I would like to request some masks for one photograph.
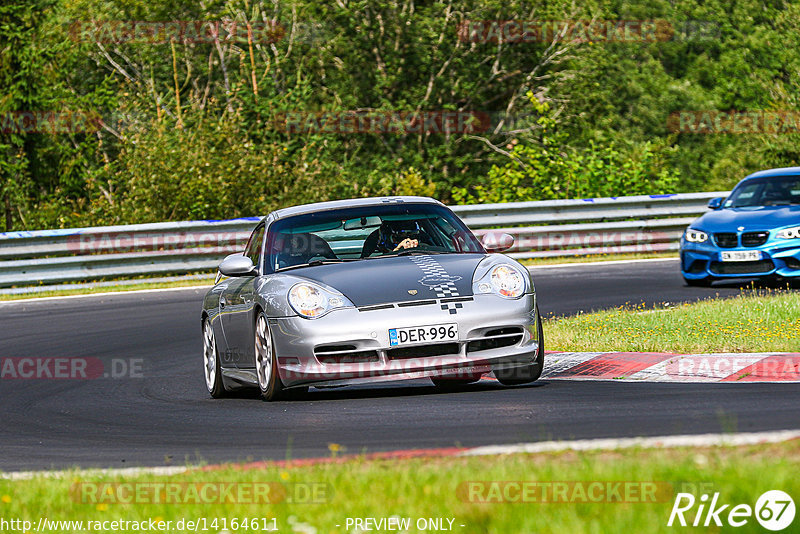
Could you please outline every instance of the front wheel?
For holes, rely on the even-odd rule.
[[[220,362],[217,347],[213,330],[210,320],[206,318],[203,323],[204,361],[204,372],[207,389],[212,398],[219,398],[224,397],[227,392],[222,381]]]
[[[537,305],[536,318],[538,329],[538,345],[536,358],[533,363],[516,367],[497,369],[494,370],[494,374],[497,379],[502,385],[511,386],[526,384],[538,380],[542,373],[544,362],[544,342],[543,327]]]
[[[260,312],[256,320],[254,341],[255,349],[255,367],[258,384],[263,400],[268,401],[279,400],[284,394],[285,390],[278,373],[277,361],[268,325],[267,317],[264,312]]]

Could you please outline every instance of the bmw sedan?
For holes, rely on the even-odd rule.
[[[231,255],[220,264],[217,282],[205,297],[201,316],[206,387],[213,398],[239,388],[258,388],[264,400],[273,400],[310,387],[326,387],[428,377],[441,387],[474,382],[490,371],[502,385],[517,385],[537,380],[542,372],[544,351],[542,330],[532,278],[522,265],[499,253],[514,244],[511,235],[490,233],[480,242],[456,215],[440,202],[424,197],[394,197],[327,202],[283,209],[271,213],[256,226],[243,253]]]
[[[760,171],[748,176],[738,184],[727,198],[715,198],[709,202],[710,212],[697,219],[685,231],[680,244],[681,270],[687,285],[708,286],[714,281],[736,278],[787,280],[800,278],[800,167]]]

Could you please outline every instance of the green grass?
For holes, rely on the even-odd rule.
[[[165,282],[147,283],[126,284],[122,282],[118,285],[94,287],[80,287],[31,293],[19,294],[0,294],[0,301],[33,299],[46,297],[80,295],[84,295],[111,292],[120,292],[135,291],[151,289],[158,289],[199,286],[212,286],[215,277],[211,276],[207,279],[194,279]]]
[[[800,352],[800,294],[768,291],[765,295],[747,292],[731,299],[715,299],[670,307],[662,306],[647,310],[642,306],[628,306],[590,314],[584,314],[573,317],[548,319],[544,322],[546,344],[549,350],[580,351],[683,352],[690,353],[723,352]]]
[[[275,518],[280,532],[301,532],[300,523],[312,526],[317,533],[345,532],[347,517],[367,517],[454,518],[454,532],[479,533],[553,532],[574,534],[593,533],[676,532],[666,525],[676,492],[687,491],[699,498],[703,488],[720,494],[720,502],[754,504],[760,493],[777,488],[797,497],[800,493],[800,444],[796,441],[779,444],[742,447],[575,452],[460,458],[398,460],[351,460],[341,463],[292,468],[270,466],[245,471],[231,467],[209,471],[196,471],[169,477],[142,475],[134,477],[104,476],[78,471],[63,479],[40,478],[24,481],[0,480],[0,517],[37,521],[42,516],[52,520],[170,520],[211,518]],[[150,484],[158,482],[203,483],[271,483],[273,488],[284,488],[297,498],[303,488],[317,488],[316,502],[258,504],[242,503],[151,503],[149,498],[131,504],[90,502],[97,494],[94,487],[80,484],[105,482]],[[593,481],[658,483],[654,502],[575,502],[471,502],[467,483],[493,481],[581,483],[584,488]],[[752,518],[739,532],[757,532],[761,529]],[[678,531],[696,532],[702,529],[683,528]],[[222,524],[208,532],[220,532]],[[118,485],[109,494],[121,492]]]

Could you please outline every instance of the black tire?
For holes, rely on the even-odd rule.
[[[212,398],[220,398],[225,397],[228,393],[223,383],[218,348],[209,318],[205,318],[203,322],[204,358],[204,373],[207,390]]]
[[[538,380],[542,373],[544,361],[544,339],[542,322],[537,305],[536,316],[538,335],[539,340],[536,359],[533,363],[516,367],[495,369],[493,372],[498,381],[503,385],[508,386],[515,386],[530,383]]]
[[[693,287],[710,287],[714,280],[710,277],[699,279],[689,279],[684,277],[684,280],[687,285]]]
[[[277,361],[266,316],[263,311],[257,315],[254,331],[254,355],[257,382],[263,401],[275,401],[287,397],[287,391],[279,377]]]

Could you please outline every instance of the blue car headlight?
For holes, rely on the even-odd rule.
[[[341,294],[335,293],[313,283],[302,282],[294,285],[290,290],[288,294],[288,301],[291,306],[300,316],[311,319],[320,317],[337,308],[353,307],[353,304],[345,297]]]
[[[794,227],[787,228],[780,230],[777,234],[778,239],[800,239],[800,226]]]
[[[693,243],[700,243],[704,242],[708,240],[708,234],[702,231],[690,228],[687,228],[684,235],[686,240]]]

